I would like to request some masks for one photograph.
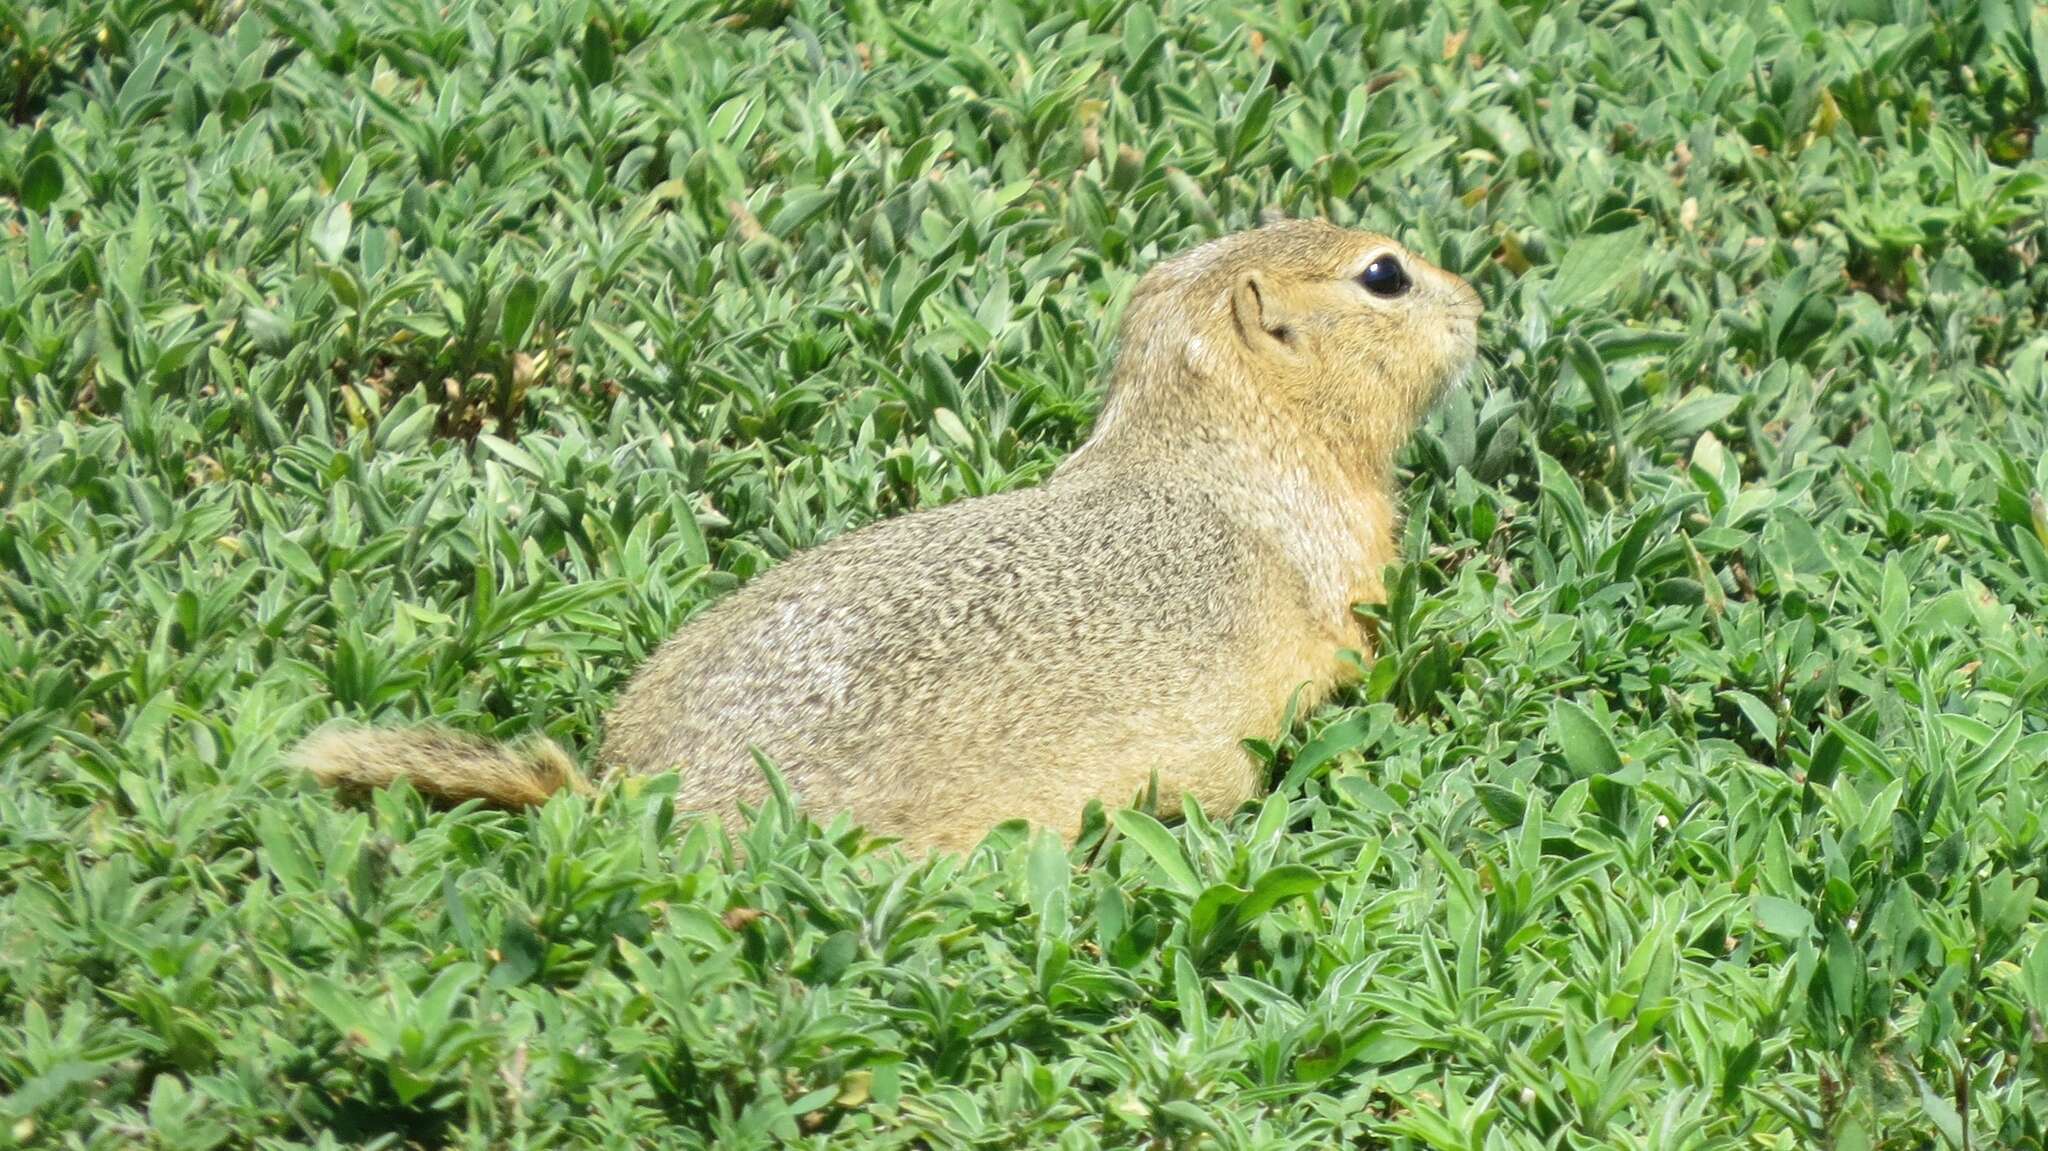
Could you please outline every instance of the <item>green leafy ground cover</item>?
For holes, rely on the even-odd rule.
[[[70,1147],[660,1146],[1648,1148],[2041,1148],[2048,1126],[2048,635],[2047,161],[2048,7],[1885,0],[1639,4],[814,3],[59,0],[0,9],[0,756],[0,1141]],[[892,865],[843,823],[822,829],[773,807],[730,849],[707,830],[679,831],[660,782],[520,815],[430,811],[408,792],[345,809],[279,767],[280,749],[331,714],[548,734],[582,747],[631,666],[690,613],[781,556],[880,515],[1034,481],[1086,432],[1119,300],[1150,261],[1275,206],[1388,229],[1483,286],[1488,371],[1448,402],[1410,452],[1409,526],[1370,681],[1269,748],[1276,793],[1255,811],[1095,826],[1075,855],[1004,830],[969,860]]]

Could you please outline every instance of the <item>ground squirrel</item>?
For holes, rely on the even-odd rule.
[[[1396,454],[1428,408],[1473,359],[1481,300],[1469,285],[1381,236],[1310,220],[1284,220],[1208,242],[1155,266],[1138,284],[1126,310],[1105,405],[1089,438],[1039,486],[960,501],[873,523],[780,563],[686,624],[641,667],[606,720],[599,762],[608,772],[680,772],[683,807],[725,813],[768,794],[753,749],[780,767],[803,806],[824,819],[841,810],[916,851],[971,848],[994,825],[1017,818],[1073,836],[1088,800],[1128,804],[1158,775],[1160,808],[1171,814],[1192,794],[1208,812],[1229,812],[1262,786],[1244,737],[1274,738],[1295,693],[1304,708],[1330,693],[1368,643],[1352,605],[1382,597],[1381,571],[1394,555]],[[436,729],[339,729],[315,734],[295,758],[328,784],[372,788],[403,776],[435,797],[531,805],[562,786],[587,787],[568,757],[545,739],[507,747]]]

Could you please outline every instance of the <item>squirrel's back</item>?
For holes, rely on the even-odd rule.
[[[1155,768],[1175,776],[1177,760],[1243,757],[1226,729],[1254,730],[1279,720],[1271,694],[1245,691],[1247,676],[1315,677],[1289,645],[1286,617],[1303,615],[1304,590],[1263,542],[1187,476],[1083,472],[1034,488],[970,500],[874,524],[784,562],[686,625],[646,663],[608,717],[602,759],[612,771],[682,771],[685,805],[720,810],[764,794],[753,749],[777,763],[802,801],[828,811],[852,807],[872,829],[921,841],[935,828],[990,827],[1005,809],[1036,816],[1083,806],[1087,798],[1131,800]],[[1255,783],[1249,759],[1203,799],[1228,806],[1249,795]]]

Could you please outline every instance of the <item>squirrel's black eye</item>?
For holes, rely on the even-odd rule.
[[[1411,281],[1398,259],[1392,256],[1382,256],[1375,259],[1358,278],[1361,285],[1372,294],[1384,298],[1398,297],[1407,291],[1411,285]]]

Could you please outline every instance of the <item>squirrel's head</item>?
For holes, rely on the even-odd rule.
[[[1118,367],[1119,386],[1164,368],[1205,379],[1224,374],[1248,382],[1258,394],[1307,421],[1340,455],[1390,464],[1399,447],[1449,384],[1460,377],[1474,358],[1481,299],[1466,281],[1418,257],[1387,236],[1304,219],[1279,221],[1211,241],[1155,266],[1140,282],[1124,318],[1124,357]]]

